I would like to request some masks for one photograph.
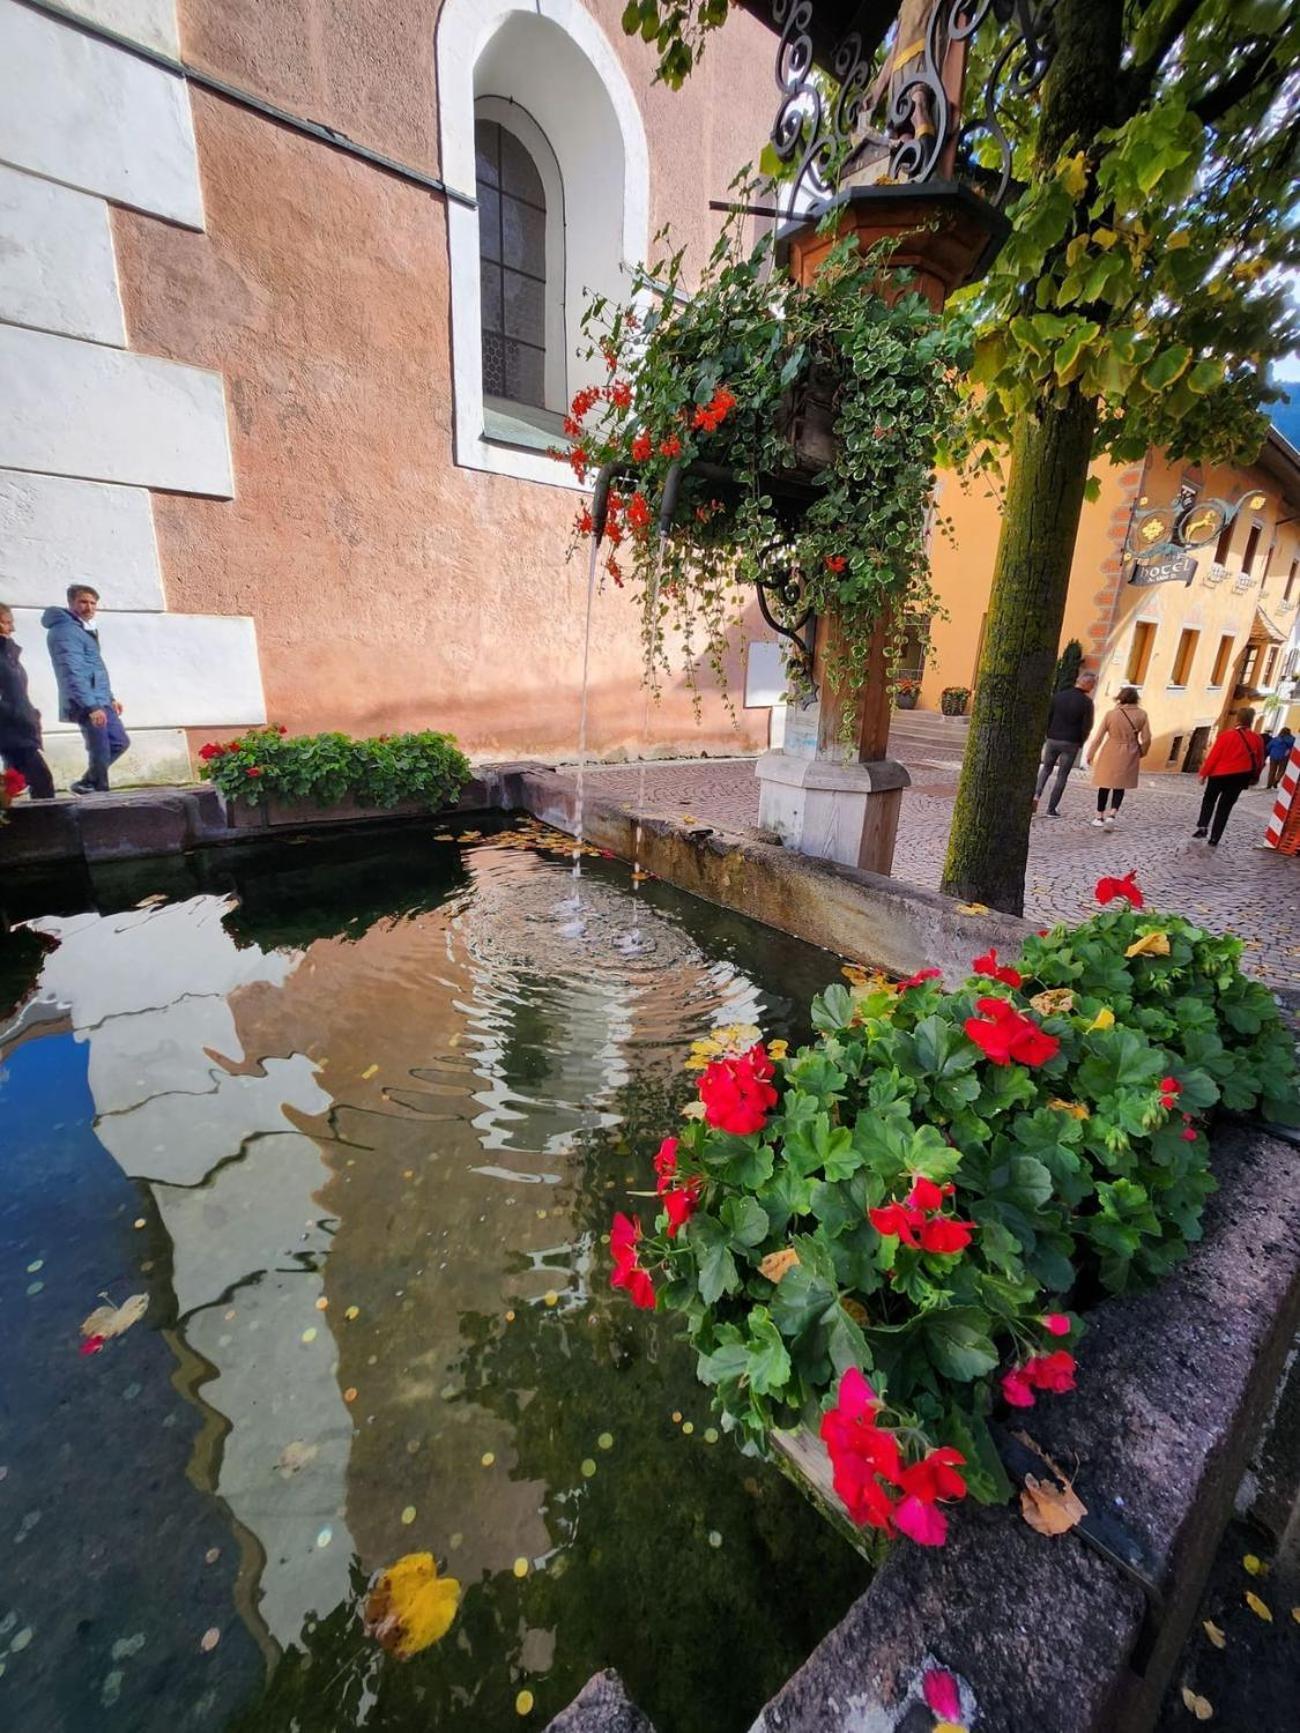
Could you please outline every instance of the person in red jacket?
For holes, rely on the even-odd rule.
[[[1218,846],[1229,816],[1241,793],[1257,779],[1264,763],[1265,750],[1262,738],[1253,728],[1254,710],[1246,709],[1238,713],[1235,726],[1221,731],[1198,772],[1206,785],[1194,837],[1207,839],[1210,846]]]

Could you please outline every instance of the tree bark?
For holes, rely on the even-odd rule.
[[[1035,768],[1045,731],[1096,414],[1096,401],[1072,392],[1064,409],[1050,409],[1039,419],[1024,418],[1017,427],[970,732],[962,769],[942,887],[946,893],[1018,914],[1022,911]]]
[[[961,774],[942,886],[944,892],[1018,914],[1022,912],[1035,767],[1044,737],[1098,404],[1071,386],[1062,402],[1044,402],[1022,416],[1012,442],[1009,477],[970,732]],[[1059,48],[1044,88],[1037,154],[1039,167],[1047,168],[1066,149],[1087,148],[1100,130],[1118,123],[1124,0],[1061,0],[1056,15]]]

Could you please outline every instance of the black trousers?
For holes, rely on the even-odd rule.
[[[1248,771],[1229,775],[1211,776],[1207,780],[1197,825],[1198,830],[1209,827],[1211,841],[1216,843],[1220,840],[1231,812],[1242,792],[1252,784],[1253,776]]]
[[[29,738],[16,739],[7,736],[0,738],[0,756],[6,767],[17,771],[25,777],[32,799],[48,799],[53,797],[55,792],[53,778],[37,742]]]

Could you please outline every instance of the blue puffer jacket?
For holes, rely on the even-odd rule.
[[[43,612],[41,623],[47,630],[47,644],[57,683],[60,719],[78,722],[86,711],[110,706],[114,700],[108,673],[95,632],[84,627],[78,618],[65,608],[50,607]]]

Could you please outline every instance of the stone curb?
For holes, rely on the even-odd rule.
[[[545,1733],[656,1733],[652,1724],[627,1696],[618,1674],[611,1669],[594,1676],[571,1704],[548,1724]]]
[[[971,959],[993,943],[1006,955],[1015,955],[1034,928],[1026,921],[994,911],[974,916],[961,915],[953,898],[896,879],[803,856],[745,834],[687,825],[658,816],[640,820],[641,842],[636,846],[637,816],[625,807],[587,794],[583,804],[584,839],[629,859],[638,854],[642,865],[670,884],[824,948],[906,976],[923,967],[940,967],[946,985],[956,987],[969,977]],[[534,768],[502,769],[497,777],[504,805],[516,807],[571,835],[577,828],[577,785],[572,777]]]

